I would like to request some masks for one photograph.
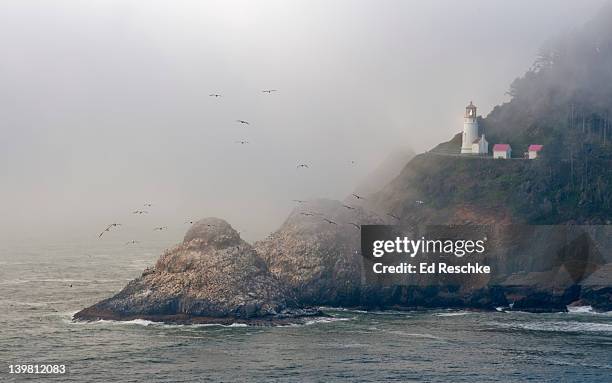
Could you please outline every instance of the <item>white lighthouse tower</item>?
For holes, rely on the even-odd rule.
[[[461,154],[473,154],[472,145],[475,141],[479,139],[478,132],[477,112],[477,108],[476,108],[471,101],[470,103],[466,108],[464,119],[464,125],[463,130],[462,141]]]

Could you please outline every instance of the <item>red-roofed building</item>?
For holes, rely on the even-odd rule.
[[[511,158],[511,154],[512,150],[510,145],[508,144],[495,144],[493,147],[493,158],[507,159]]]
[[[537,158],[540,152],[543,149],[543,145],[533,144],[528,147],[528,157],[529,159],[533,159]]]

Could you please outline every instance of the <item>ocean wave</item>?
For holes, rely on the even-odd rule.
[[[348,321],[356,319],[356,317],[320,317],[312,319],[301,322],[290,323],[274,326],[275,327],[283,328],[300,327],[313,325],[318,324],[323,324],[336,322],[341,321]]]
[[[303,325],[311,325],[323,323],[331,323],[341,321],[348,321],[353,320],[356,318],[354,317],[349,318],[343,317],[324,317],[320,318],[317,318],[305,321]]]
[[[361,313],[359,314],[366,313],[364,314],[370,313],[369,311],[365,310],[353,309],[349,308],[337,307],[332,307],[322,306],[318,309],[322,311],[342,312],[357,313]]]
[[[460,311],[456,312],[440,313],[435,313],[432,315],[439,317],[449,317],[462,316],[471,314],[471,312],[465,311]]]
[[[595,311],[592,307],[593,306],[567,306],[568,313],[571,314],[586,314],[599,315],[603,315],[612,316],[612,311],[602,312]]]
[[[591,322],[580,322],[576,321],[560,322],[543,322],[513,323],[497,323],[496,325],[503,328],[525,330],[532,331],[555,332],[612,332],[612,324]]]
[[[79,321],[69,320],[70,324],[85,325],[101,325],[124,326],[134,326],[132,325],[148,327],[171,328],[187,328],[210,327],[222,327],[226,328],[243,327],[248,327],[249,325],[245,323],[218,324],[214,323],[202,324],[175,324],[153,321],[142,319],[135,319],[127,321],[106,320],[100,319],[102,320],[90,321]]]
[[[369,311],[366,313],[373,315],[391,315],[396,316],[400,315],[406,317],[410,317],[412,313],[413,315],[415,311],[408,311],[388,310],[379,310],[375,311]]]
[[[422,338],[436,340],[445,341],[445,339],[441,337],[436,336],[432,334],[426,333],[413,333],[402,331],[385,331],[391,334],[402,336],[411,337]]]

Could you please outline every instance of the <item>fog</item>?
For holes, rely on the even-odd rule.
[[[110,222],[124,223],[121,229],[99,240],[122,238],[144,240],[155,235],[176,239],[189,227],[183,222],[212,215],[226,219],[249,240],[259,239],[279,226],[294,206],[292,200],[319,197],[341,199],[394,150],[408,148],[423,152],[461,130],[463,108],[472,99],[484,116],[497,104],[507,101],[505,94],[511,81],[530,67],[542,42],[588,21],[606,1],[553,0],[381,1],[149,1],[51,1],[5,0],[0,3],[0,176],[0,239],[9,240],[94,238]],[[135,217],[131,212],[151,202],[150,214]],[[154,226],[169,226],[168,232],[152,232]],[[296,169],[299,163],[309,164],[309,169]],[[249,126],[237,123],[238,119],[250,121]],[[279,90],[269,94],[260,92],[265,89]]]

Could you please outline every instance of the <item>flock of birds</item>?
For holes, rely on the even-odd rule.
[[[107,225],[105,229],[99,233],[98,238],[101,238],[104,234],[110,232],[113,228],[118,228],[123,225],[120,223],[112,223]],[[132,215],[138,215],[149,214],[148,210],[135,209],[137,210],[132,211]],[[159,226],[153,228],[153,231],[163,231],[168,229],[168,226]],[[140,243],[140,241],[135,240],[131,240],[127,242],[126,241],[126,245],[131,245]],[[146,203],[142,206],[149,208],[153,206],[151,203]],[[187,220],[189,221],[185,221],[185,224],[193,224],[196,222],[192,220]],[[210,224],[206,225],[210,227],[214,227],[216,225]]]
[[[338,225],[339,223],[327,217],[321,213],[310,211],[303,211],[298,214],[305,216],[309,216],[312,217],[317,216],[329,224],[334,225]],[[387,213],[385,214],[398,222],[402,220],[400,217],[392,213]],[[366,198],[357,194],[353,193],[350,195],[357,200],[366,200]],[[346,222],[343,224],[351,225],[359,230],[361,227],[358,223],[352,222]],[[356,207],[345,204],[342,204],[342,207],[352,211],[357,209]],[[308,202],[308,201],[296,199],[292,201],[300,204],[304,204]],[[421,205],[425,202],[421,200],[416,200],[416,204]]]
[[[332,225],[338,225],[338,223],[320,213],[308,211],[304,211],[299,214],[306,216],[319,216],[324,221]],[[112,230],[120,227],[122,223],[111,223],[101,232],[99,233],[98,238],[100,238],[106,233],[108,233]],[[144,209],[137,209],[131,212],[134,215],[140,215],[149,214],[149,211]],[[306,163],[300,163],[296,165],[296,169],[309,169],[309,165]],[[260,92],[267,94],[271,94],[279,91],[276,89],[265,89]],[[168,229],[168,226],[160,226],[153,228],[153,231],[163,231]],[[236,122],[242,125],[250,125],[249,121],[241,119],[237,119]],[[208,96],[217,99],[223,97],[222,94],[216,93],[212,93]],[[235,144],[245,145],[250,142],[247,140],[237,140]],[[400,222],[400,217],[391,213],[387,213],[388,216]],[[352,196],[357,200],[366,200],[364,197],[353,193]],[[354,222],[346,222],[346,224],[351,225],[360,230],[360,225]],[[131,245],[141,243],[136,240],[132,240],[125,243],[127,245]],[[343,204],[343,207],[350,210],[355,210],[356,208],[349,205]],[[309,201],[295,199],[292,201],[302,204]],[[150,208],[154,205],[150,203],[146,203],[142,206],[145,208]],[[196,221],[188,220],[185,224],[192,224]],[[423,204],[423,201],[416,201],[417,204]],[[351,161],[351,164],[355,165],[355,161]],[[215,226],[210,224],[207,226]]]

